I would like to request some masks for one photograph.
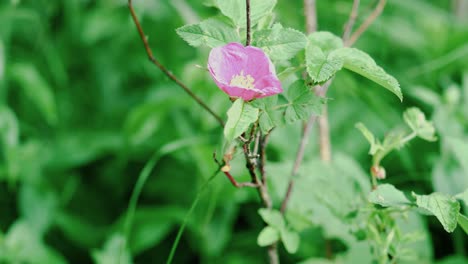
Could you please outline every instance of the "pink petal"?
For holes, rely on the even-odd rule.
[[[208,68],[213,77],[219,82],[229,84],[233,76],[240,73],[245,67],[247,63],[248,55],[245,53],[243,44],[238,43],[230,43],[224,46],[215,48],[211,50],[208,60]]]
[[[281,84],[276,75],[275,68],[271,61],[261,48],[250,46],[245,47],[239,43],[230,43],[224,46],[215,48],[211,50],[208,60],[208,68],[211,75],[217,86],[231,97],[236,97],[241,98],[247,101],[254,99],[281,93],[283,91]],[[240,74],[247,76],[249,75],[255,80],[253,84],[254,88],[239,87],[231,84],[233,77]]]
[[[274,75],[266,75],[254,83],[255,87],[261,87],[262,95],[261,97],[256,97],[259,98],[269,96],[277,94],[284,92],[283,91],[281,83],[278,78]]]
[[[245,47],[245,51],[248,55],[247,64],[246,62],[246,67],[244,71],[252,76],[256,80],[266,75],[270,75],[271,74],[276,75],[274,66],[271,61],[261,48],[253,47],[253,46]]]

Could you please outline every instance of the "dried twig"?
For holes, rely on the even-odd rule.
[[[345,29],[342,37],[344,41],[347,41],[349,38],[358,15],[358,11],[360,2],[360,0],[354,0],[352,8],[348,21],[345,25]]]
[[[379,0],[379,1],[376,7],[373,11],[367,18],[351,36],[347,40],[346,39],[344,44],[348,47],[353,45],[359,38],[368,28],[382,12],[386,4],[386,0]]]
[[[316,0],[304,0],[304,12],[306,23],[306,32],[309,34],[315,32],[317,29],[317,23],[316,4]]]
[[[171,72],[166,68],[155,58],[139,21],[137,17],[132,4],[132,0],[128,0],[128,6],[133,20],[136,26],[141,39],[144,45],[145,50],[150,61],[156,66],[168,77],[179,86],[190,96],[202,107],[213,116],[222,127],[224,127],[224,122],[208,105],[203,102],[204,101],[192,92],[194,91],[191,90]]]

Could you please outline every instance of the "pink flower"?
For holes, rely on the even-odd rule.
[[[241,43],[230,43],[224,46],[212,49],[209,55],[208,64],[208,68],[212,77],[219,88],[221,89],[231,97],[241,98],[247,101],[257,98],[260,98],[280,93],[283,91],[279,79],[277,78],[274,66],[266,54],[259,48],[251,46],[244,47]]]

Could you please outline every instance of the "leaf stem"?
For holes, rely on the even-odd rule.
[[[224,128],[224,122],[208,105],[204,103],[202,99],[199,97],[189,88],[170,71],[161,64],[154,56],[144,32],[134,10],[132,3],[132,0],[128,0],[128,6],[133,20],[143,44],[149,60],[156,66],[168,77],[180,87],[191,97],[203,108],[214,117],[219,124]]]

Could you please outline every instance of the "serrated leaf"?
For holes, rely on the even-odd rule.
[[[357,123],[355,126],[362,134],[370,144],[370,148],[369,153],[370,155],[374,155],[379,149],[382,149],[382,147],[375,138],[375,137],[371,131],[362,123]]]
[[[369,194],[368,198],[369,202],[380,205],[385,207],[398,206],[402,206],[412,204],[406,197],[403,192],[397,189],[391,184],[381,184],[374,190]]]
[[[176,31],[178,35],[191,45],[197,47],[203,45],[205,45],[212,48],[224,45],[231,42],[240,42],[240,38],[236,30],[231,26],[220,18],[211,18],[201,22],[198,24],[186,25],[177,29]]]
[[[265,97],[263,98],[254,100],[251,105],[262,110],[259,117],[259,125],[262,133],[266,133],[279,124],[280,122],[278,115],[278,112],[273,109],[277,104],[278,96],[274,94],[274,96]]]
[[[405,132],[401,130],[397,129],[398,130],[393,130],[386,134],[382,144],[382,148],[385,150],[390,151],[394,149],[398,149],[404,146],[403,137],[404,139],[405,133]]]
[[[278,122],[274,112],[265,111],[260,114],[259,121],[259,125],[262,132],[264,134],[268,133],[268,132],[276,126],[277,126]]]
[[[467,235],[468,235],[468,217],[467,217],[464,215],[460,213],[458,217],[458,223]]]
[[[58,116],[56,104],[54,96],[52,89],[47,82],[39,72],[32,64],[26,63],[19,63],[10,65],[11,75],[20,85],[24,93],[29,100],[34,104],[44,117],[50,125],[55,125],[58,121]]]
[[[355,48],[343,48],[336,50],[337,53],[344,61],[343,67],[347,69],[357,73],[365,77],[382,86],[387,89],[393,93],[402,101],[403,99],[399,83],[395,78],[387,73],[379,66],[375,62],[368,54],[362,51]]]
[[[319,83],[323,82],[329,79],[338,71],[343,67],[344,60],[334,51],[328,54],[322,51],[320,47],[310,42],[306,48],[306,61],[307,71],[309,75],[314,82]]]
[[[229,109],[227,113],[228,119],[225,126],[224,130],[224,134],[227,140],[231,141],[240,136],[244,132],[248,129],[249,125],[253,123],[258,119],[259,109],[255,108],[252,106],[246,103],[241,99],[237,99],[232,105],[230,109]]]
[[[403,116],[406,123],[412,130],[414,132],[420,137],[426,140],[430,141],[434,141],[438,138],[435,137],[435,130],[434,126],[431,122],[427,121],[425,116],[423,112],[419,109],[415,107],[411,107],[404,112]]]
[[[271,245],[272,244],[278,241],[280,237],[279,231],[276,229],[270,226],[266,226],[260,233],[257,239],[257,244],[262,247]]]
[[[308,118],[312,113],[317,114],[321,114],[322,103],[319,97],[318,97],[306,86],[302,80],[298,80],[291,85],[288,90],[287,94],[287,98],[289,102],[289,106],[286,108],[285,115],[285,120],[290,123]]]
[[[438,193],[433,193],[429,195],[418,195],[413,193],[413,195],[416,199],[417,206],[426,210],[437,217],[437,218],[447,232],[453,232],[457,225],[457,221],[460,209],[460,205],[458,201],[454,198],[444,194]]]
[[[321,49],[323,53],[328,54],[333,51],[335,50],[343,47],[343,42],[341,38],[335,35],[330,32],[324,31],[318,31],[320,32],[315,32],[311,34],[310,34],[308,38],[310,43],[315,46],[317,46]]]
[[[300,50],[304,49],[307,43],[307,39],[304,34],[296,30],[289,28],[284,28],[279,24],[275,24],[272,29],[262,30],[254,32],[253,38],[254,42],[254,46],[261,48],[269,55],[270,59],[279,61],[284,60],[288,60],[295,56]]]
[[[277,210],[261,208],[258,212],[264,221],[269,225],[278,229],[281,229],[285,227],[285,223],[282,214],[278,211]]]
[[[299,234],[298,233],[288,229],[284,228],[280,230],[281,240],[282,241],[284,246],[288,253],[293,254],[297,252],[299,246],[300,240]]]
[[[216,5],[224,15],[230,18],[238,27],[242,28],[246,28],[246,0],[216,0]],[[264,16],[268,15],[272,11],[276,4],[276,0],[251,0],[250,6],[250,10],[251,26],[255,26]]]

